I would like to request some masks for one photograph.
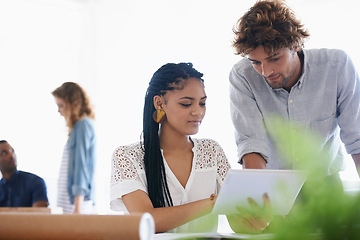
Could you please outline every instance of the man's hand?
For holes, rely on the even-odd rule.
[[[355,164],[359,177],[360,177],[360,154],[353,154],[351,155]]]
[[[248,199],[249,205],[250,203],[251,208],[237,207],[238,212],[234,214],[228,215],[227,216],[230,225],[233,231],[239,233],[259,233],[265,229],[269,224],[272,218],[272,214],[271,203],[269,197],[265,192],[263,199],[264,199],[264,206],[262,207],[259,205],[251,198]]]

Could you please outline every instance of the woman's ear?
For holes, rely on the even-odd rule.
[[[162,109],[163,107],[163,103],[164,99],[163,96],[157,95],[155,95],[153,99],[153,101],[155,109]]]

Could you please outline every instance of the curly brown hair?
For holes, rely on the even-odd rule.
[[[69,128],[69,134],[77,121],[85,117],[88,117],[94,119],[95,115],[89,98],[84,90],[77,84],[73,82],[65,82],[59,87],[55,89],[52,93],[53,96],[63,99],[66,104],[67,113],[64,117],[66,121],[66,124]]]
[[[284,1],[278,0],[259,0],[238,21],[232,30],[235,34],[235,38],[232,45],[235,49],[236,53],[244,57],[254,50],[260,45],[263,45],[265,49],[270,55],[281,48],[286,47],[290,49],[294,49],[298,47],[302,47],[306,38],[311,36],[301,23],[295,16],[294,12],[290,9]]]

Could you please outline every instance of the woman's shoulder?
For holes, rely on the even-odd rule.
[[[113,187],[124,180],[133,180],[138,181],[145,176],[145,170],[143,158],[144,154],[142,148],[142,143],[134,143],[129,145],[125,145],[117,147],[113,153],[111,164],[112,173],[111,182],[112,187]],[[124,190],[129,189],[128,186],[124,188],[119,188]],[[132,187],[131,183],[129,187]]]
[[[199,139],[192,139],[194,143],[194,149],[198,156],[204,155],[205,156],[216,156],[216,158],[223,157],[225,157],[225,154],[223,149],[218,142],[212,139],[206,138],[203,138]]]
[[[81,119],[76,122],[73,128],[76,129],[94,129],[94,120],[88,117],[86,117]]]
[[[138,142],[134,143],[126,145],[122,145],[117,147],[114,152],[121,153],[127,153],[132,152],[141,153],[145,152],[143,150],[143,144],[141,142]]]
[[[113,159],[124,159],[129,160],[132,162],[136,162],[142,166],[144,154],[143,145],[141,142],[136,142],[138,143],[133,143],[128,145],[124,145],[117,147],[114,151],[113,155]]]
[[[74,144],[74,141],[78,141],[76,139],[84,137],[89,140],[92,141],[93,144],[95,144],[96,134],[93,121],[92,119],[86,117],[82,119],[81,119],[76,122],[74,126],[71,130],[70,139],[71,139],[70,142]]]
[[[196,158],[195,169],[212,169],[217,167],[225,163],[227,163],[227,159],[224,152],[222,148],[218,142],[212,139],[207,138],[204,138],[200,139],[192,139],[194,143],[194,151]]]
[[[223,149],[218,142],[212,139],[204,138],[202,139],[192,139],[194,143],[196,158],[196,164],[195,169],[210,169],[216,167],[218,174],[220,174],[223,180],[230,166],[225,153]]]
[[[204,148],[219,147],[221,148],[220,144],[216,141],[212,139],[208,138],[192,138],[193,141],[196,146]]]

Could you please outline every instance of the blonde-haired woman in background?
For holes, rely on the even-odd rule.
[[[66,82],[52,92],[58,107],[58,112],[65,118],[69,133],[69,137],[65,145],[61,164],[58,182],[58,192],[57,205],[63,209],[63,213],[78,213],[87,214],[92,213],[94,202],[94,174],[96,158],[96,138],[94,126],[94,112],[89,99],[86,93],[78,84],[71,82]]]

